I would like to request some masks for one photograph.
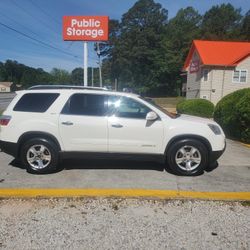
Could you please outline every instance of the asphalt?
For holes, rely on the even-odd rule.
[[[63,170],[53,174],[45,175],[32,175],[28,173],[19,164],[14,161],[12,157],[2,152],[0,154],[0,189],[13,188],[49,188],[78,189],[135,189],[158,190],[180,190],[210,192],[250,192],[250,148],[236,142],[227,139],[227,147],[223,156],[219,159],[217,167],[199,176],[193,177],[184,177],[171,174],[164,170],[164,165],[156,163],[129,161],[79,160],[68,160],[63,162],[62,166]]]
[[[16,93],[0,93],[0,111],[1,111],[7,108],[7,107],[13,98],[14,98],[15,94]]]

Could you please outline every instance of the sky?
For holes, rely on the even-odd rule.
[[[36,68],[42,68],[49,72],[53,67],[64,69],[71,71],[77,67],[83,67],[83,42],[79,41],[69,42],[71,41],[63,41],[62,34],[62,17],[65,15],[107,15],[111,19],[121,19],[122,15],[128,11],[134,4],[136,0],[93,0],[89,1],[85,0],[0,0],[0,58],[0,62],[4,62],[8,59],[15,60],[26,65]],[[227,0],[229,1],[218,0],[154,0],[168,10],[169,19],[175,16],[178,10],[190,6],[194,7],[201,14],[203,14],[214,5],[225,3],[231,3],[234,7],[242,9],[242,15],[250,8],[250,0]],[[91,67],[97,67],[98,58],[93,48],[93,42],[88,42],[88,65]],[[13,31],[8,29],[1,24],[6,25],[31,37],[57,48],[58,49],[49,48],[29,39]]]

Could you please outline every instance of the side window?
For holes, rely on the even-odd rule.
[[[233,82],[236,83],[246,83],[247,79],[247,70],[234,70],[233,75]]]
[[[70,97],[70,98],[65,106],[62,111],[62,114],[80,115],[93,116],[103,116],[107,113],[107,108],[105,102],[106,97],[105,95],[87,94],[75,94]]]
[[[141,119],[145,119],[147,114],[147,113],[151,111],[148,107],[143,104],[132,99],[133,98],[122,97],[117,105],[116,111],[115,113],[117,117],[128,118]]]
[[[203,69],[202,72],[203,81],[206,82],[208,81],[209,74],[209,70],[207,69]]]
[[[53,103],[56,100],[59,95],[58,93],[31,93],[27,94],[24,94],[19,101],[18,101],[13,110],[15,111],[30,112],[35,112],[42,113],[46,111]]]
[[[114,114],[117,108],[118,106],[119,108],[120,102],[121,97],[119,96],[111,95],[109,96],[108,97],[108,114],[110,115]]]

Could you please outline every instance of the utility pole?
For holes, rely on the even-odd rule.
[[[84,41],[84,86],[87,87],[88,85],[88,50],[87,43],[88,42]]]
[[[98,60],[99,58],[98,62],[99,66],[99,77],[100,87],[102,87],[102,72],[101,65],[102,67],[101,63],[100,50],[99,42],[96,43],[97,49]]]
[[[115,91],[118,91],[118,82],[116,77],[115,80]]]
[[[94,76],[94,72],[93,69],[94,71],[93,67],[91,67],[92,73],[91,71],[92,75],[92,88],[94,85],[94,78],[93,80]]]

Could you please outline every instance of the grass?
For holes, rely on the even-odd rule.
[[[250,207],[250,201],[242,201],[241,204],[242,206],[246,207]]]
[[[181,101],[185,99],[185,97],[167,97],[163,98],[153,98],[153,99],[156,103],[164,108],[176,108],[176,105]]]

